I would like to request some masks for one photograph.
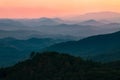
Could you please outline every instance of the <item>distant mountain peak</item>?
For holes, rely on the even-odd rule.
[[[50,18],[43,17],[38,20],[42,21],[54,21]]]
[[[44,21],[48,20],[57,21],[63,21],[59,18],[52,18],[43,17],[39,18],[39,20],[43,20]]]
[[[84,21],[90,23],[97,22],[96,20],[92,19]]]
[[[79,23],[82,25],[92,25],[96,26],[103,25],[103,23],[95,20],[93,19],[88,19],[90,20],[86,20]]]
[[[94,12],[88,13],[81,15],[71,17],[69,20],[74,21],[83,21],[91,19],[98,20],[98,21],[102,20],[106,20],[112,22],[120,22],[120,13],[108,11],[104,11],[102,12]]]
[[[100,12],[95,12],[87,13],[84,15],[96,14],[119,14],[120,16],[120,13],[116,12],[108,11],[104,11]]]
[[[42,17],[38,19],[33,19],[30,21],[31,23],[37,25],[35,24],[40,25],[55,25],[60,24],[64,21],[58,18],[52,18]]]

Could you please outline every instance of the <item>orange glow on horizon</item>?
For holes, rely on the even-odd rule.
[[[4,0],[0,1],[0,18],[29,18],[46,17],[59,17],[78,14],[83,14],[89,12],[96,12],[105,11],[120,12],[120,0],[108,0],[110,1],[104,0],[58,0],[60,1],[56,0],[17,0],[19,1],[15,0]]]

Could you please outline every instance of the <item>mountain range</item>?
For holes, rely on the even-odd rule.
[[[41,38],[32,38],[25,40],[21,40],[13,38],[3,38],[5,39],[0,39],[0,66],[8,66],[14,64],[18,61],[23,60],[27,58],[30,52],[34,51],[38,51],[42,49],[43,48],[47,47],[56,43],[57,43],[65,41],[66,40],[59,39],[43,38],[39,39]]]
[[[119,15],[119,13],[111,12],[98,12],[96,13],[88,13],[84,15],[81,15],[83,18],[79,17],[75,17],[76,21],[73,21],[69,22],[70,19],[68,20],[60,18],[47,18],[45,17],[33,19],[0,19],[0,30],[2,30],[0,34],[0,38],[12,37],[17,38],[27,39],[32,37],[43,38],[41,37],[47,38],[52,37],[52,38],[57,36],[61,36],[65,37],[66,36],[71,36],[69,37],[74,38],[76,37],[78,39],[86,38],[86,37],[100,34],[104,34],[113,32],[118,31],[120,30]],[[112,19],[114,18],[117,18],[117,20]],[[106,16],[105,18],[101,16]],[[18,36],[18,37],[16,36],[17,34]],[[83,20],[78,20],[81,19]],[[87,17],[85,18],[83,17]],[[73,19],[75,18],[71,18]],[[110,20],[112,21],[109,21]],[[14,33],[16,34],[13,34]],[[14,36],[11,36],[12,35]]]
[[[116,32],[116,31],[120,31],[119,14],[120,13],[106,12],[102,12],[98,13],[90,13],[83,15],[82,15],[84,19],[77,17],[75,23],[74,21],[70,22],[69,21],[70,19],[66,21],[66,20],[58,18],[44,18],[46,17],[35,19],[0,19],[0,60],[1,66],[3,66],[7,64],[11,64],[16,63],[16,61],[25,59],[31,51],[40,51],[47,50],[54,51],[54,50],[59,52],[71,53],[72,55],[81,56],[85,58],[91,59],[99,61],[106,61],[119,60],[120,56],[119,54],[120,50],[119,51],[120,46],[119,39],[119,34],[120,32]],[[105,18],[101,17],[103,16],[107,16]],[[60,42],[64,42],[65,43],[60,43]],[[83,20],[78,20],[81,19]],[[112,33],[115,32],[117,33]]]
[[[96,26],[100,26],[105,25],[105,23],[98,21],[97,21],[93,19],[89,20],[83,21],[77,24],[83,25],[87,25]]]
[[[99,35],[90,37],[77,41],[70,41],[56,44],[49,47],[44,50],[49,51],[55,51],[65,53],[70,53],[73,55],[77,56],[81,56],[85,58],[92,59],[99,61],[105,61],[103,62],[109,61],[120,60],[120,41],[119,43],[120,39],[120,31],[118,32],[116,32],[111,34]],[[74,54],[72,54],[73,52]]]
[[[6,38],[0,39],[0,66],[7,66],[16,63],[17,61],[26,59],[31,51],[54,51],[66,53],[71,53],[71,54],[76,56],[80,56],[86,59],[91,59],[97,61],[101,61],[106,62],[111,61],[115,61],[120,59],[120,40],[120,31],[118,32],[112,33],[110,34],[98,35],[82,39],[78,41],[68,41],[71,39],[64,39],[44,38],[34,38],[22,40],[8,37],[9,38]],[[73,53],[75,54],[72,54]]]
[[[87,13],[82,15],[74,16],[71,17],[71,16],[66,19],[70,21],[73,22],[78,22],[92,19],[103,22],[107,23],[110,22],[120,22],[120,13],[112,12],[108,11],[105,11],[101,12],[93,12]]]

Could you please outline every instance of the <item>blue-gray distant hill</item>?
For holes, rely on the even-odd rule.
[[[109,61],[120,60],[120,31],[118,32],[109,34],[94,36],[90,37],[77,41],[70,41],[56,44],[49,47],[44,50],[53,51],[68,53],[71,53],[72,55],[81,56],[85,58],[92,59],[100,61]],[[75,54],[72,54],[73,53]]]
[[[73,22],[80,22],[81,21],[93,19],[98,21],[107,22],[118,22],[119,24],[120,20],[120,13],[107,11],[102,11],[104,12],[92,12],[81,15],[75,16],[70,17],[68,20],[71,20]]]
[[[27,28],[27,26],[18,21],[17,21],[13,19],[0,19],[0,30],[12,30],[25,29]]]
[[[51,25],[55,25],[62,24],[64,21],[62,19],[58,18],[53,18],[41,17],[43,18],[30,19],[20,19],[16,20],[24,24],[25,25],[33,27],[38,26],[40,26],[45,25],[43,26],[48,25],[50,26]]]
[[[61,19],[57,18],[39,18],[37,19],[0,19],[0,38],[10,37],[26,39],[33,37],[37,37],[38,38],[45,37],[43,38],[48,37],[46,38],[53,37],[51,38],[58,36],[64,36],[62,37],[71,36],[69,37],[74,38],[76,37],[78,39],[84,38],[90,36],[101,34],[104,34],[114,32],[120,30],[120,24],[116,22],[111,23],[107,23],[107,24],[97,20],[91,19],[86,20],[82,22],[74,24],[71,23],[69,24],[65,21]]]
[[[83,25],[87,25],[96,26],[100,26],[105,25],[105,23],[92,19],[88,20],[86,20],[79,23],[77,24]]]
[[[6,66],[16,63],[16,62],[24,59],[28,57],[30,52],[34,51],[38,51],[41,50],[41,49],[57,43],[60,42],[64,41],[65,40],[60,40],[48,38],[32,38],[25,40],[21,40],[13,38],[3,38],[5,39],[0,39],[0,66]]]

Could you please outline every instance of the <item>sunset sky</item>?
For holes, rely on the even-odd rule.
[[[0,18],[29,18],[46,17],[60,17],[74,15],[85,14],[83,13],[94,12],[109,11],[116,12],[120,12],[120,0],[0,0]]]

